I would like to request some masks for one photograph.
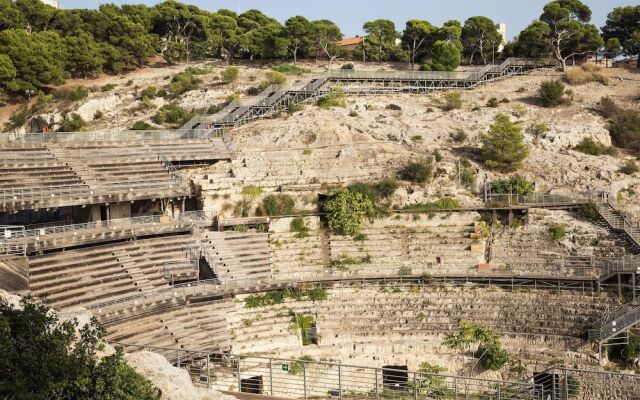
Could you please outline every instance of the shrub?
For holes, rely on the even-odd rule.
[[[443,160],[443,156],[437,148],[435,151],[434,149],[434,156],[435,162],[439,162]]]
[[[103,118],[104,114],[102,111],[98,110],[94,113],[93,119],[94,117],[94,120],[98,120],[102,118]]]
[[[610,118],[615,116],[619,114],[622,110],[610,97],[606,97],[606,96],[601,98],[598,104],[597,110],[605,117]]]
[[[302,74],[311,72],[309,69],[303,68],[289,64],[284,63],[282,64],[275,65],[271,67],[272,70],[277,72],[289,75],[302,75]]]
[[[196,76],[190,73],[185,71],[177,74],[173,77],[170,83],[165,87],[166,97],[173,99],[177,98],[183,94],[189,91],[197,89],[202,80],[196,78]]]
[[[394,179],[385,178],[379,181],[375,186],[378,194],[381,198],[386,198],[394,194],[399,187],[399,182]]]
[[[632,160],[627,160],[623,166],[619,169],[619,173],[620,172],[627,175],[632,175],[638,172],[638,167],[636,162]]]
[[[374,213],[375,207],[372,201],[360,193],[355,193],[345,189],[339,189],[330,196],[330,197],[322,206],[323,211],[327,213],[328,226],[333,233],[341,235],[353,235],[357,233],[361,225],[364,221],[365,217],[370,216]]]
[[[469,188],[471,188],[475,187],[476,183],[476,170],[473,168],[467,167],[463,167],[460,172],[460,180],[462,184],[463,185]]]
[[[482,355],[480,359],[481,365],[485,368],[493,371],[497,371],[501,369],[509,360],[509,356],[507,352],[498,344],[494,344],[487,347],[482,347],[482,346],[478,349],[477,354]]]
[[[399,175],[402,180],[418,183],[424,183],[428,181],[432,178],[433,174],[433,161],[431,157],[422,161],[416,162],[412,162],[408,164],[400,171]]]
[[[175,104],[166,104],[162,106],[152,118],[153,122],[157,124],[162,124],[181,125],[187,122],[190,118],[190,114],[183,108]]]
[[[154,127],[146,122],[144,121],[137,121],[129,128],[132,130],[149,130],[154,129]]]
[[[221,74],[222,80],[226,82],[230,82],[235,81],[239,78],[239,68],[234,66],[229,66],[225,67]]]
[[[289,195],[283,194],[277,195],[269,195],[264,198],[262,203],[264,211],[267,215],[272,216],[276,216],[289,215],[293,214],[295,207],[295,202],[293,198]]]
[[[423,138],[421,135],[412,135],[410,139],[414,142],[419,143],[417,142],[422,142]]]
[[[592,155],[596,156],[601,155],[606,151],[606,147],[592,138],[590,137],[586,137],[582,139],[583,140],[572,148],[577,151],[581,152],[585,154]]]
[[[81,86],[77,86],[72,89],[58,89],[53,91],[52,94],[55,99],[60,100],[74,101],[78,101],[87,97],[90,91],[86,88]]]
[[[605,85],[609,85],[609,77],[601,72],[601,67],[594,65],[589,64],[585,64],[578,68],[573,68],[566,72],[564,79],[571,85],[580,85],[585,84],[591,82],[598,82]]]
[[[208,74],[212,72],[212,69],[208,67],[189,67],[184,71],[193,75],[204,75]]]
[[[541,83],[539,90],[539,94],[542,100],[542,104],[546,107],[556,107],[561,103],[564,92],[565,87],[561,82],[553,80],[549,80]]]
[[[274,71],[268,71],[266,74],[266,78],[269,85],[282,85],[286,83],[287,79],[286,75],[280,72]]]
[[[599,219],[600,215],[597,205],[593,203],[586,203],[579,206],[579,213],[585,218],[594,221]]]
[[[140,92],[139,97],[141,99],[152,99],[156,97],[158,91],[156,86],[151,85],[147,87]]]
[[[0,397],[4,399],[127,399],[156,400],[160,397],[156,388],[125,362],[122,349],[117,347],[116,352],[101,359],[96,359],[96,354],[101,349],[104,330],[94,317],[86,325],[80,326],[76,319],[61,321],[55,313],[47,307],[27,297],[21,300],[19,306],[14,306],[0,299],[0,343],[2,343],[2,362],[0,362]]]
[[[298,104],[291,103],[287,108],[287,113],[289,114],[293,114],[297,112],[301,111],[304,109],[304,105],[301,103],[296,103]]]
[[[408,205],[403,208],[404,210],[420,212],[430,212],[440,210],[454,209],[458,209],[462,207],[461,203],[458,199],[446,197],[432,202],[424,203],[420,203]]]
[[[566,234],[566,231],[564,226],[559,224],[553,224],[549,229],[549,235],[555,240],[560,240],[564,238]]]
[[[537,140],[541,137],[545,137],[544,136],[550,129],[548,125],[544,122],[538,121],[530,125],[528,129],[528,132],[533,136],[535,140]]]
[[[86,127],[86,123],[79,114],[73,113],[70,117],[66,115],[59,125],[58,132],[76,132],[83,131]]]
[[[318,106],[323,109],[328,109],[332,107],[346,107],[346,103],[345,99],[344,92],[341,88],[333,88],[329,94],[319,99],[317,103]]]
[[[496,108],[499,106],[499,102],[497,98],[493,97],[489,99],[486,104],[487,107]]]
[[[490,126],[489,133],[481,137],[482,144],[481,157],[484,163],[490,168],[502,171],[512,171],[518,169],[529,154],[528,146],[524,142],[524,138],[521,127],[515,123],[505,114],[498,114],[495,119],[495,123]]]
[[[524,105],[518,104],[517,104],[513,106],[512,111],[513,115],[519,118],[523,117],[528,114],[528,110]]]
[[[491,181],[491,192],[497,194],[509,194],[511,193],[526,196],[531,194],[535,191],[535,187],[533,183],[524,178],[520,176],[516,175],[508,179],[499,179]]]
[[[398,111],[402,110],[402,107],[398,105],[394,104],[389,104],[385,107],[387,110],[391,110]]]
[[[449,136],[454,142],[461,143],[465,141],[468,137],[468,136],[464,130],[460,128],[459,128],[449,134]]]
[[[609,131],[614,142],[617,146],[631,150],[640,156],[640,111],[630,110],[622,112],[612,120],[609,127]]]
[[[354,65],[351,63],[346,63],[341,66],[341,69],[346,70],[354,70]]]
[[[463,103],[461,94],[457,92],[450,92],[445,95],[445,106],[446,110],[460,109],[461,108]]]
[[[308,228],[304,219],[300,217],[296,217],[291,221],[290,225],[290,229],[291,231],[296,233],[295,237],[300,238],[305,238],[310,236],[309,232],[309,228]]]
[[[260,187],[252,185],[251,185],[243,187],[241,193],[242,195],[247,197],[254,198],[262,194],[264,190]]]
[[[101,87],[100,90],[100,91],[104,92],[108,92],[112,90],[118,85],[114,84],[109,83],[111,84],[106,84]]]

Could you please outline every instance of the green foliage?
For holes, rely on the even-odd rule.
[[[314,317],[310,315],[301,315],[299,316],[297,315],[293,317],[298,329],[300,329],[302,338],[302,344],[306,346],[312,344],[312,340],[310,337],[310,330],[315,326],[316,322]]]
[[[466,20],[463,26],[461,40],[464,50],[464,55],[469,58],[469,63],[472,64],[479,62],[486,65],[491,58],[495,47],[501,44],[503,39],[497,29],[497,25],[489,18],[482,16],[474,16]]]
[[[267,292],[259,295],[250,295],[244,298],[245,308],[254,308],[270,306],[284,303],[285,299],[292,299],[296,301],[325,301],[328,297],[327,289],[321,288],[315,288],[303,290],[296,290],[287,288],[285,289]]]
[[[241,195],[252,198],[254,198],[262,194],[264,191],[261,187],[255,186],[254,185],[244,186],[241,192]]]
[[[286,83],[287,81],[287,76],[284,74],[280,72],[276,71],[268,71],[266,74],[266,79],[269,85],[282,85]]]
[[[493,371],[497,371],[501,369],[509,360],[509,356],[506,350],[502,349],[499,344],[494,344],[487,347],[483,347],[481,346],[476,353],[481,355],[480,364],[485,368]]]
[[[555,107],[561,104],[562,100],[565,90],[565,86],[561,82],[554,80],[548,80],[543,82],[542,82],[539,89],[539,93],[542,103],[546,107]]]
[[[597,156],[604,154],[610,154],[610,150],[607,147],[590,137],[584,137],[578,144],[574,146],[574,150],[590,155]]]
[[[78,101],[87,97],[90,91],[86,88],[81,86],[77,86],[72,89],[59,89],[55,90],[51,93],[55,99],[60,100],[74,101]]]
[[[424,362],[419,365],[417,372],[422,373],[417,376],[415,389],[418,395],[425,398],[427,396],[440,399],[446,399],[456,395],[453,389],[449,388],[445,377],[440,375],[448,370],[446,368],[436,365],[431,364],[427,362]],[[410,390],[413,390],[413,382],[410,382]]]
[[[613,119],[609,125],[609,129],[612,139],[616,146],[628,149],[634,152],[638,156],[640,156],[640,111],[632,110],[628,110],[622,112]]]
[[[342,71],[343,70],[354,70],[354,65],[351,63],[346,63],[341,66]]]
[[[382,198],[387,198],[393,195],[399,187],[399,182],[394,179],[384,178],[379,181],[374,187],[376,191],[378,196]]]
[[[170,83],[165,87],[166,97],[170,99],[175,99],[179,97],[183,94],[187,92],[192,90],[196,90],[201,82],[202,81],[193,74],[185,71],[177,74],[173,77]]]
[[[333,233],[341,235],[355,235],[364,221],[365,217],[370,216],[374,213],[375,207],[372,201],[368,198],[360,193],[355,193],[345,189],[338,189],[331,195],[327,201],[322,204],[322,209],[327,215],[327,219],[329,228]]]
[[[461,59],[461,54],[459,46],[455,43],[450,41],[439,40],[434,43],[430,58],[426,63],[422,65],[421,69],[425,71],[454,71],[460,65]]]
[[[239,224],[241,225],[235,225],[232,229],[236,232],[244,233],[248,232],[249,228],[248,225],[244,224]],[[244,214],[243,215],[244,217]]]
[[[463,103],[461,94],[458,92],[450,92],[445,95],[445,101],[446,109],[449,110],[458,109],[462,108]]]
[[[139,94],[139,98],[142,99],[151,99],[155,98],[158,94],[158,90],[156,86],[151,85],[142,90]]]
[[[560,224],[555,224],[549,227],[549,235],[555,240],[560,240],[564,238],[566,234],[566,231],[564,226]]]
[[[296,233],[295,238],[305,238],[310,236],[310,230],[305,221],[304,218],[296,217],[290,223],[290,230]]]
[[[305,364],[308,362],[313,362],[313,358],[311,356],[307,355],[303,355],[298,361],[294,361],[290,363],[288,371],[288,374],[293,375],[302,375],[304,372],[305,368]]]
[[[70,117],[65,115],[65,118],[60,122],[58,130],[60,132],[76,132],[83,131],[86,127],[86,123],[79,114],[73,113]]]
[[[275,216],[290,215],[294,213],[295,205],[295,201],[290,195],[282,194],[276,195],[269,195],[264,198],[262,204],[265,214],[269,216]]]
[[[640,55],[640,29],[637,28],[640,26],[640,5],[632,5],[624,7],[616,7],[608,14],[606,24],[602,29],[603,37],[607,39],[606,46],[609,57],[615,56],[622,52],[626,56]],[[640,66],[640,60],[638,65]]]
[[[410,266],[403,266],[399,268],[397,275],[400,276],[410,276],[412,272],[412,270]]]
[[[94,120],[100,120],[104,115],[104,113],[102,111],[98,110],[94,113],[93,119],[94,117]]]
[[[466,350],[477,344],[479,349],[473,353],[474,357],[481,357],[480,362],[483,367],[493,370],[500,370],[509,360],[508,353],[501,348],[501,343],[497,334],[490,328],[464,320],[460,322],[458,333],[446,334],[443,344],[453,349]]]
[[[619,170],[619,172],[620,172],[627,175],[632,175],[638,172],[639,170],[638,166],[636,162],[632,160],[627,160],[624,164]]]
[[[341,88],[332,88],[331,92],[325,96],[319,99],[317,103],[318,107],[324,109],[328,109],[334,107],[346,107],[346,104],[344,92]]]
[[[311,72],[308,68],[303,68],[290,64],[282,63],[284,64],[278,64],[270,67],[272,70],[286,75],[301,75],[305,73],[309,73]]]
[[[458,199],[446,197],[440,199],[433,202],[412,204],[408,205],[403,208],[404,210],[420,212],[430,212],[440,210],[458,209],[462,207],[461,203]]]
[[[487,107],[496,108],[499,106],[499,102],[497,98],[493,97],[492,97],[487,101],[486,105]]]
[[[239,68],[234,66],[228,66],[222,71],[221,76],[223,81],[227,82],[231,82],[236,81],[239,77]]]
[[[579,210],[580,214],[585,218],[594,221],[598,220],[600,216],[597,205],[593,203],[588,203],[580,205]]]
[[[190,119],[191,115],[183,108],[175,104],[165,104],[160,108],[152,118],[153,122],[160,125],[163,124],[171,125],[175,126],[179,126],[185,123]]]
[[[529,126],[528,131],[534,138],[536,140],[537,140],[545,135],[550,129],[548,125],[545,122],[539,121],[533,123]]]
[[[523,177],[517,175],[507,179],[496,179],[491,182],[491,192],[497,194],[517,194],[526,196],[532,194],[535,190],[534,184]]]
[[[159,399],[158,391],[145,379],[125,363],[122,350],[117,348],[117,352],[98,361],[96,354],[101,349],[103,330],[95,319],[81,328],[76,320],[61,322],[56,315],[45,306],[35,303],[29,298],[23,298],[19,309],[9,304],[4,300],[0,300],[0,397],[19,400],[75,399],[100,400],[98,399],[150,400]],[[79,328],[79,336],[75,331]]]
[[[481,137],[482,144],[481,157],[484,163],[490,168],[502,171],[512,171],[518,169],[529,154],[529,148],[524,142],[524,137],[522,133],[522,128],[516,123],[512,122],[510,118],[506,115],[501,113],[496,116],[494,124],[491,125],[488,134]]]
[[[433,158],[428,158],[418,162],[411,162],[401,169],[399,173],[399,177],[404,180],[417,183],[424,183],[428,181],[432,178],[433,174]]]
[[[154,127],[148,123],[144,121],[137,121],[129,128],[132,130],[149,130],[154,129]]]
[[[453,132],[449,133],[449,137],[455,142],[460,143],[464,142],[468,137],[468,136],[464,130],[460,128],[458,128]]]

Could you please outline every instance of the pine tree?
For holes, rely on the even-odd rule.
[[[490,168],[505,172],[516,170],[521,167],[522,163],[527,157],[529,153],[529,148],[524,142],[524,137],[522,133],[522,128],[516,123],[512,122],[510,118],[505,114],[500,113],[496,116],[495,121],[490,127],[488,134],[482,137],[482,147],[481,154],[483,162]]]

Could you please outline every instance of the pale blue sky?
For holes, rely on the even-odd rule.
[[[396,28],[400,31],[408,19],[424,19],[438,25],[449,19],[456,19],[462,21],[471,16],[484,15],[498,22],[507,22],[507,38],[512,38],[534,19],[538,18],[547,0],[189,0],[184,2],[196,5],[210,11],[226,8],[239,12],[255,8],[283,22],[288,18],[295,15],[303,15],[310,19],[329,19],[337,23],[347,37],[362,33],[362,26],[365,21],[381,18],[392,19],[396,24]],[[630,5],[637,5],[639,0],[582,0],[593,9],[593,21],[599,28],[605,23],[607,13],[615,7]],[[125,1],[121,0],[110,1],[106,0],[59,0],[62,8],[95,8],[100,3],[113,2],[117,4],[130,3],[142,3],[150,5],[160,2],[152,0]]]

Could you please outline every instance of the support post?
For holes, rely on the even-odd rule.
[[[341,370],[341,366],[342,365],[338,364],[338,391],[339,391],[338,395],[339,399],[342,399],[342,383]]]
[[[211,375],[210,372],[210,359],[211,355],[209,352],[207,355],[207,388],[211,387],[210,386]]]
[[[415,371],[413,374],[413,388],[414,386],[413,394],[414,400],[417,400],[418,398],[417,378],[417,374]]]
[[[620,299],[622,296],[622,282],[621,273],[618,273],[617,275],[618,291],[618,295]]]
[[[304,399],[307,400],[307,381],[306,366],[306,362],[303,362],[303,374],[304,392]]]
[[[241,357],[237,356],[237,370],[238,388],[238,392],[241,392],[242,387],[241,384],[241,373],[240,358]]]
[[[270,395],[273,396],[273,375],[272,364],[272,360],[270,357],[269,362],[269,373],[270,391]]]
[[[375,369],[375,392],[376,400],[379,400],[379,396],[378,381],[378,369]]]

